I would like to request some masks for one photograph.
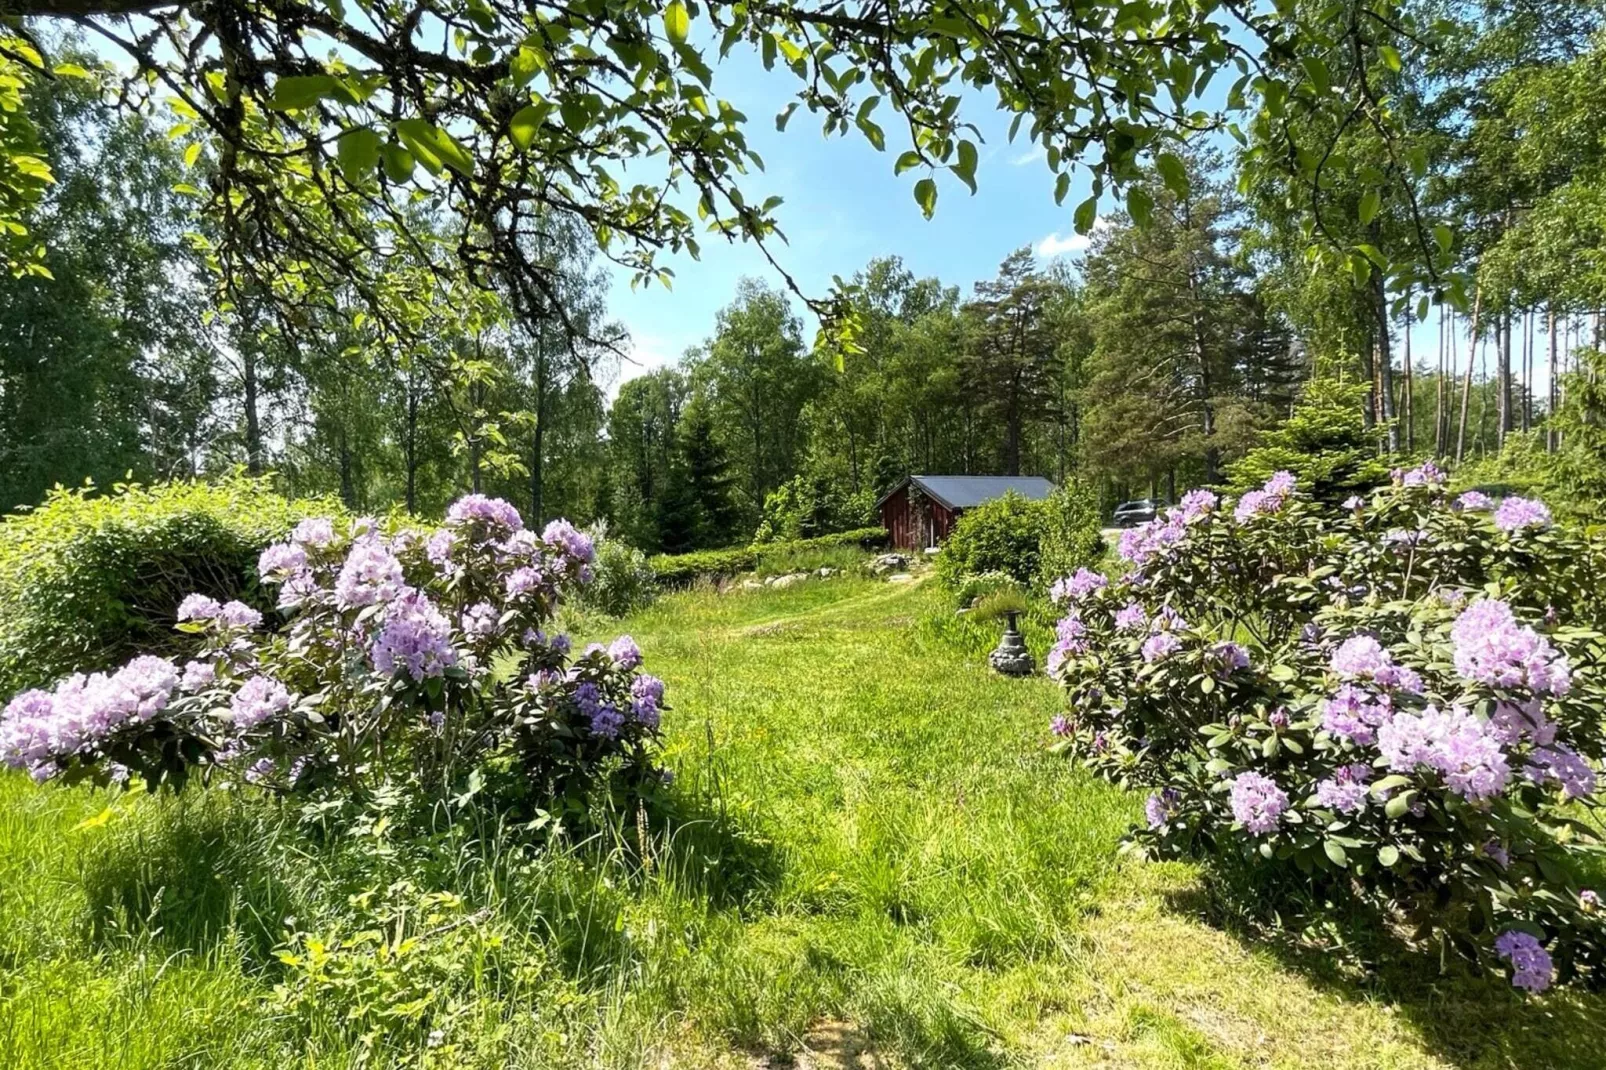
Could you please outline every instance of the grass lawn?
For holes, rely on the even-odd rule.
[[[424,843],[398,840],[377,824],[361,846],[321,843],[298,830],[293,812],[265,800],[221,795],[121,802],[106,816],[106,797],[0,777],[0,1068],[409,1065],[688,1067],[870,1066],[989,1067],[1606,1068],[1606,999],[1567,994],[1524,1002],[1500,982],[1438,975],[1435,963],[1403,958],[1362,971],[1344,959],[1218,927],[1207,884],[1193,867],[1120,861],[1115,847],[1139,803],[1043,752],[1045,726],[1059,699],[1046,680],[1004,681],[982,670],[977,636],[944,615],[933,587],[836,578],[779,591],[678,594],[612,629],[633,634],[669,687],[668,754],[681,821],[649,839],[645,858],[600,840],[535,854],[515,849],[498,829],[444,832]],[[309,931],[350,931],[351,896],[400,882],[460,894],[471,926],[423,940],[440,978],[428,985],[446,1027],[432,1040],[365,1048],[343,1006],[292,1010],[273,991],[284,972],[273,954],[287,916]],[[397,998],[382,979],[352,998],[369,1010]]]

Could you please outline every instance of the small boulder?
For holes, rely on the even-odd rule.
[[[839,569],[823,566],[817,570],[816,575],[822,578],[829,578],[839,573]]]
[[[896,573],[888,577],[888,582],[893,583],[906,583],[912,581],[914,577],[909,573]]]
[[[740,585],[741,589],[750,591],[755,590],[761,590],[765,588],[765,583],[754,579],[746,579]]]
[[[796,573],[771,578],[767,583],[777,589],[785,589],[810,578],[808,573]]]
[[[898,553],[888,553],[880,555],[873,560],[870,567],[872,572],[877,575],[884,575],[905,569],[909,563],[908,559],[905,555]]]

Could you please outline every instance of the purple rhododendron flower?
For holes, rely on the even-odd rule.
[[[1553,960],[1534,935],[1517,930],[1508,930],[1495,941],[1495,948],[1500,957],[1510,963],[1512,970],[1512,984],[1533,993],[1543,992],[1550,987],[1553,977]]]
[[[215,619],[221,611],[222,606],[216,599],[197,593],[192,593],[184,598],[178,606],[175,618],[179,621],[207,621]]]
[[[1422,766],[1440,772],[1450,790],[1471,801],[1489,798],[1501,792],[1510,780],[1511,770],[1506,754],[1485,723],[1457,706],[1443,710],[1429,706],[1419,714],[1399,713],[1378,729],[1378,749],[1393,771],[1409,773]]]
[[[1484,844],[1482,849],[1484,854],[1503,868],[1508,868],[1510,864],[1510,854],[1498,839],[1491,839]]]
[[[1580,890],[1579,897],[1580,908],[1586,913],[1593,913],[1599,910],[1601,905],[1601,899],[1598,893],[1591,889]]]
[[[251,729],[288,710],[292,703],[292,697],[284,684],[270,677],[261,675],[252,677],[245,682],[231,700],[230,706],[234,727],[242,731]]]
[[[1537,783],[1557,782],[1561,785],[1564,798],[1571,799],[1593,795],[1597,786],[1597,775],[1585,759],[1575,751],[1565,745],[1556,744],[1536,749],[1531,755],[1525,772],[1529,779]]]
[[[1361,496],[1357,495],[1353,495],[1345,500],[1342,506],[1346,511],[1359,511],[1363,509],[1365,502]]]
[[[1219,501],[1218,495],[1208,490],[1200,489],[1186,492],[1181,499],[1175,512],[1176,516],[1185,524],[1190,524],[1214,511]]]
[[[1474,490],[1470,490],[1461,494],[1455,501],[1455,507],[1461,511],[1489,511],[1495,503],[1487,494]]]
[[[1146,629],[1148,623],[1148,617],[1142,605],[1135,601],[1129,603],[1114,614],[1114,625],[1118,631],[1134,631]]]
[[[1107,576],[1082,566],[1071,576],[1062,578],[1054,583],[1050,591],[1050,599],[1058,604],[1068,601],[1078,601],[1095,591],[1108,586]]]
[[[262,614],[252,607],[238,601],[229,601],[220,607],[217,619],[228,626],[248,630],[253,629],[260,625],[263,619]]]
[[[1070,721],[1062,714],[1051,719],[1050,726],[1050,730],[1052,734],[1062,737],[1070,735],[1072,730]]]
[[[1358,813],[1366,807],[1369,793],[1368,775],[1371,767],[1360,763],[1353,763],[1336,769],[1332,777],[1320,781],[1317,786],[1316,795],[1319,803],[1342,813]]]
[[[468,607],[461,615],[460,625],[466,637],[473,641],[481,641],[495,636],[499,629],[499,612],[495,606],[487,602],[480,602]]]
[[[1395,483],[1406,487],[1429,486],[1439,486],[1446,482],[1448,475],[1432,461],[1428,461],[1418,467],[1408,470],[1396,469],[1393,474]]]
[[[522,566],[508,574],[505,581],[505,593],[510,600],[519,598],[534,592],[540,591],[545,583],[545,577],[539,569],[529,566]]]
[[[290,541],[300,546],[320,548],[328,546],[336,539],[332,519],[324,517],[302,519],[290,533]]]
[[[1544,529],[1551,525],[1552,517],[1549,509],[1541,501],[1512,496],[1505,498],[1496,510],[1493,518],[1496,526],[1506,532],[1511,533],[1530,528]]]
[[[1224,674],[1250,667],[1250,658],[1247,649],[1238,643],[1230,641],[1226,641],[1215,644],[1211,652],[1219,664],[1220,669]]]
[[[1161,631],[1153,634],[1144,641],[1141,651],[1144,662],[1155,662],[1174,653],[1182,647],[1182,642],[1175,634],[1169,631]]]
[[[405,587],[401,564],[381,541],[371,538],[364,538],[353,543],[335,583],[336,604],[345,609],[362,607],[390,601],[399,595]]]
[[[508,533],[515,532],[523,528],[523,521],[517,509],[510,503],[502,499],[489,497],[482,494],[469,494],[455,501],[447,511],[447,522],[454,525],[464,525],[479,521]]]
[[[642,655],[640,649],[631,636],[623,635],[615,639],[607,649],[608,656],[618,667],[627,671],[635,668],[642,663]]]
[[[1235,819],[1253,834],[1259,835],[1275,831],[1289,805],[1288,795],[1270,778],[1252,771],[1239,774],[1233,781],[1230,793],[1231,806]]]
[[[389,676],[403,669],[417,682],[442,675],[447,668],[457,664],[457,655],[451,641],[451,626],[445,616],[423,592],[409,591],[390,604],[386,611],[384,624],[373,641],[370,652],[376,671]]]
[[[185,663],[180,683],[180,690],[187,693],[193,693],[211,686],[216,680],[216,667],[212,662],[193,660]]]
[[[1247,492],[1240,498],[1234,511],[1234,519],[1241,524],[1260,516],[1273,514],[1281,510],[1297,485],[1297,478],[1285,469],[1273,474],[1260,489]]]
[[[542,534],[542,541],[548,545],[560,550],[569,557],[584,564],[591,564],[596,556],[591,538],[564,519],[555,519],[548,524]]]
[[[1504,746],[1512,746],[1529,736],[1537,746],[1547,746],[1554,742],[1557,732],[1557,727],[1544,716],[1537,699],[1520,704],[1505,702],[1499,703],[1490,718],[1488,731]]]
[[[1087,648],[1087,630],[1085,624],[1077,613],[1073,612],[1068,614],[1056,624],[1056,641],[1046,657],[1045,667],[1050,675],[1057,673],[1069,657],[1084,653]]]
[[[272,544],[259,555],[258,568],[259,575],[265,579],[287,575],[301,570],[307,566],[307,556],[303,546],[293,543]]]
[[[1451,629],[1456,672],[1466,679],[1502,688],[1526,686],[1535,692],[1565,695],[1570,690],[1571,674],[1567,659],[1531,628],[1518,623],[1510,606],[1503,601],[1486,598],[1472,604],[1459,615]]]
[[[1391,703],[1386,695],[1374,695],[1363,688],[1349,684],[1345,684],[1323,702],[1323,728],[1331,734],[1347,738],[1360,745],[1369,745],[1375,741],[1376,728],[1392,715]]]
[[[1148,796],[1144,808],[1146,821],[1150,829],[1158,829],[1168,822],[1172,813],[1171,807],[1162,794],[1155,793]]]

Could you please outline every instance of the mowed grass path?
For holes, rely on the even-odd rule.
[[[527,979],[471,992],[496,1041],[487,1065],[752,1068],[790,1064],[957,1067],[1606,1068],[1606,1000],[1566,995],[1525,1003],[1499,982],[1438,978],[1430,962],[1395,961],[1361,974],[1331,957],[1216,928],[1207,886],[1194,867],[1120,861],[1115,848],[1140,802],[1044,752],[1046,725],[1060,699],[1047,680],[1002,680],[984,670],[975,635],[951,620],[933,586],[836,579],[779,591],[678,594],[602,634],[632,633],[669,686],[668,751],[682,823],[658,839],[646,868],[580,849],[514,869],[460,850],[452,865],[406,871],[423,886],[451,885],[539,948],[541,964]],[[362,880],[245,801],[221,805],[145,801],[100,829],[70,830],[105,804],[87,792],[42,790],[14,777],[0,780],[0,1066],[345,1066],[350,1056],[262,1012],[274,971],[261,946],[283,913],[339,909],[330,887]],[[187,922],[198,912],[224,919],[220,933]],[[406,1065],[443,1066],[425,1051]]]

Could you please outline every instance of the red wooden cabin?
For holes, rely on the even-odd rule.
[[[948,536],[963,511],[1013,491],[1030,500],[1045,500],[1056,488],[1047,478],[1031,476],[952,476],[913,475],[906,477],[877,503],[882,524],[890,534],[892,547],[917,551],[938,545]]]

